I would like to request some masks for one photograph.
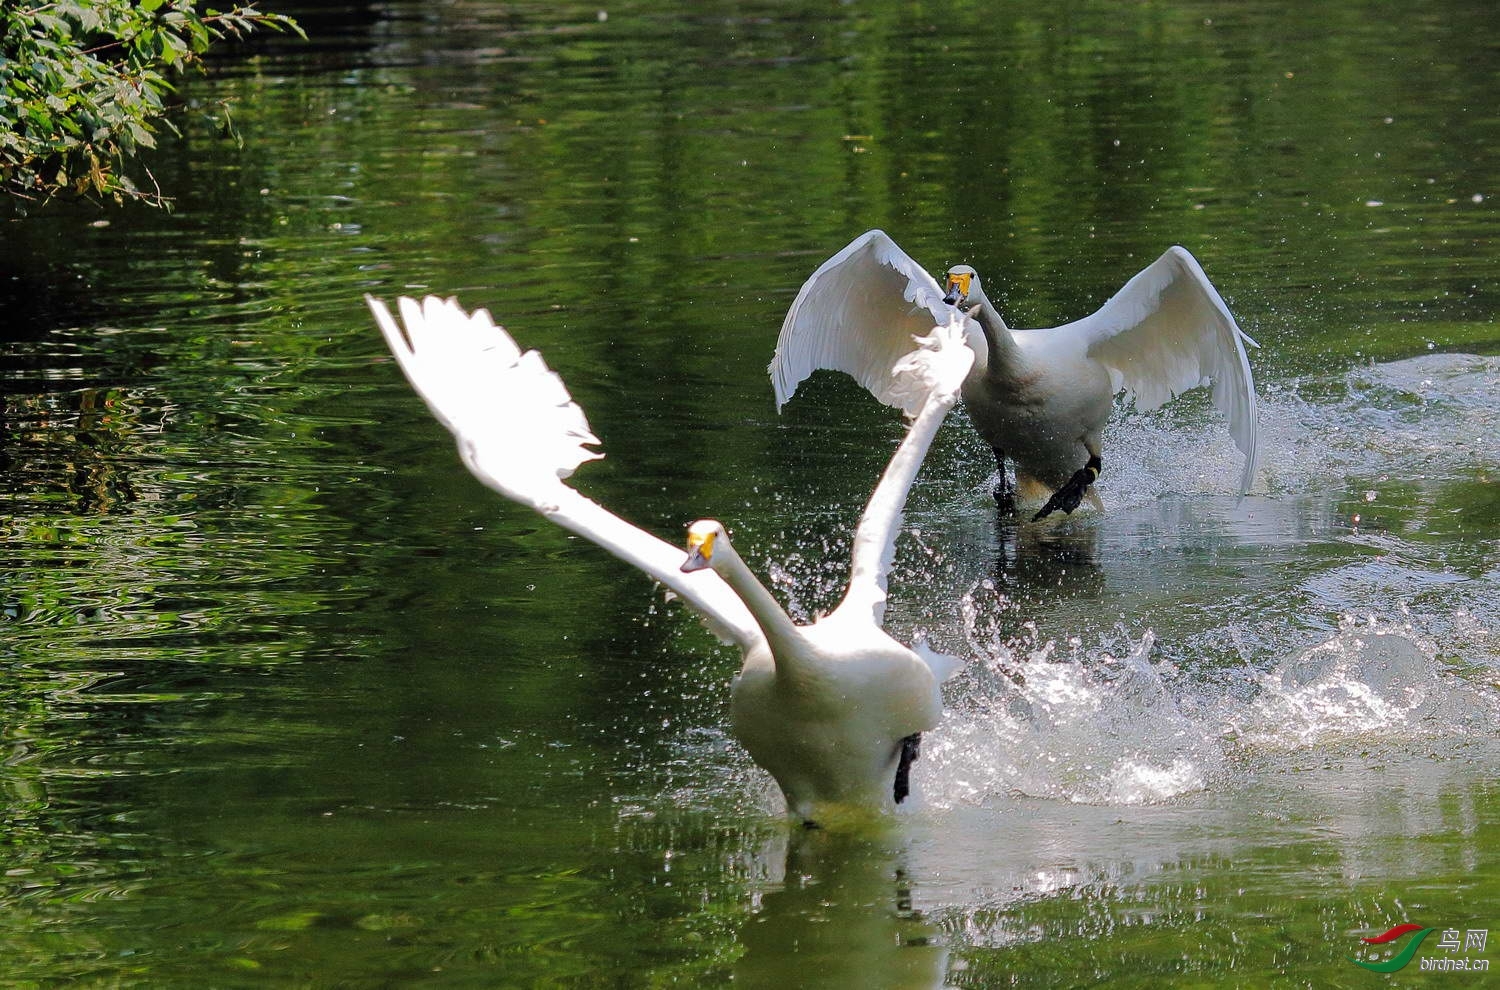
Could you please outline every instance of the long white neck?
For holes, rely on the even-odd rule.
[[[795,624],[730,544],[726,536],[720,536],[712,556],[711,566],[735,592],[752,615],[766,638],[779,672],[783,672],[788,659],[797,655],[805,641]]]
[[[970,297],[977,301],[978,310],[974,318],[981,328],[986,344],[985,374],[991,378],[1003,377],[1009,369],[1014,368],[1018,358],[1018,349],[1009,328],[995,307],[980,288]]]

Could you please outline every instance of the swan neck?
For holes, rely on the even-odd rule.
[[[1015,362],[1016,344],[1008,326],[982,290],[977,294],[978,310],[975,316],[985,340],[988,357],[986,371],[991,377],[1001,374]]]
[[[721,537],[719,544],[713,555],[711,566],[729,585],[750,612],[764,634],[779,668],[784,658],[796,649],[802,638],[795,624],[766,587],[760,581],[727,540]]]

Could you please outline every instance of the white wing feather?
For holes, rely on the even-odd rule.
[[[453,299],[398,300],[404,331],[382,302],[366,294],[366,301],[390,348],[414,388],[455,437],[464,463],[488,487],[543,514],[555,523],[586,538],[660,582],[697,610],[718,636],[748,649],[763,638],[751,614],[731,588],[711,569],[682,573],[683,551],[626,522],[561,482],[581,463],[604,455],[587,448],[599,443],[559,377],[548,368],[537,351],[521,352],[510,336],[482,309],[468,315]]]
[[[863,233],[817,269],[802,286],[785,319],[770,368],[778,409],[789,400],[801,382],[818,369],[845,371],[885,404],[899,407],[910,416],[918,414],[921,404],[906,405],[893,393],[891,372],[896,362],[912,350],[912,338],[948,322],[954,309],[942,302],[943,293],[936,281],[880,229]]]
[[[888,573],[893,560],[906,497],[940,424],[958,400],[959,392],[976,356],[966,342],[963,316],[949,307],[949,323],[932,328],[927,336],[914,339],[915,346],[886,372],[894,394],[903,408],[912,404],[920,410],[896,450],[864,510],[854,534],[849,588],[838,609],[869,610],[877,626],[883,622]]]
[[[1257,405],[1252,375],[1244,345],[1259,346],[1240,330],[1229,310],[1190,252],[1176,245],[1134,277],[1093,315],[1059,328],[1051,333],[1080,335],[1084,339],[1088,354],[1109,368],[1115,390],[1126,389],[1139,409],[1150,411],[1184,391],[1212,382],[1212,403],[1227,416],[1232,437],[1246,459],[1240,490],[1249,492],[1258,464]]]

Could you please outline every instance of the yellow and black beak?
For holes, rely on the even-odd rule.
[[[971,283],[972,275],[967,273],[954,273],[950,272],[947,277],[947,291],[943,300],[945,304],[956,305],[964,301],[967,297]]]
[[[688,532],[687,543],[687,557],[681,567],[681,572],[692,572],[710,567],[716,532],[693,529]]]

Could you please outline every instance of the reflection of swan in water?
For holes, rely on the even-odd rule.
[[[790,834],[781,886],[761,896],[759,910],[746,920],[740,936],[745,952],[735,964],[734,985],[752,988],[812,988],[878,990],[927,990],[944,986],[948,952],[939,942],[937,929],[911,908],[911,888],[905,876],[901,852],[887,835],[804,831]]]
[[[377,322],[413,386],[456,437],[465,464],[484,483],[631,563],[676,593],[744,652],[744,665],[731,691],[734,732],[758,764],[778,781],[791,812],[809,821],[836,806],[857,811],[886,811],[905,798],[920,733],[937,726],[943,707],[937,683],[954,666],[950,658],[904,646],[882,630],[888,576],[907,493],[937,429],[952,406],[973,358],[956,323],[936,327],[891,369],[894,386],[918,413],[872,495],[855,532],[848,592],[838,609],[808,626],[797,626],[737,554],[721,524],[703,519],[690,527],[686,562],[680,551],[631,525],[561,482],[581,463],[599,456],[582,411],[536,352],[523,353],[483,309],[470,316],[450,299],[400,300],[404,331],[381,302],[366,297]]]
[[[1102,572],[1097,558],[1100,530],[1097,519],[1061,519],[1057,525],[1030,526],[1019,524],[1014,517],[1001,515],[996,522],[996,556],[994,577],[1000,585],[1010,587],[1048,588],[1049,594],[1065,593],[1072,596],[1097,592],[1102,583]]]

